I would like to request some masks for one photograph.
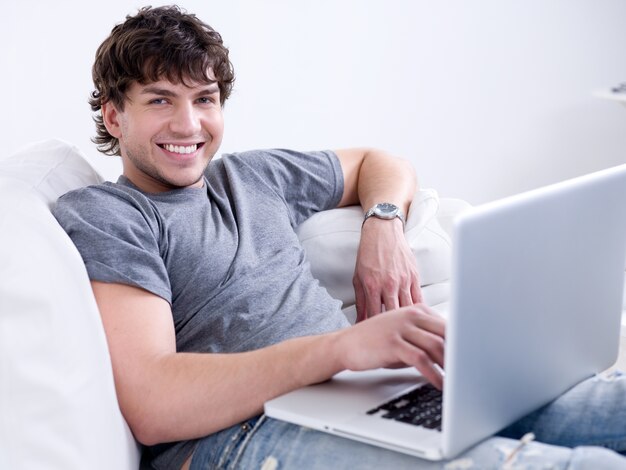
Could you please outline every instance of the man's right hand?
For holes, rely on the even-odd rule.
[[[444,360],[445,320],[424,304],[419,304],[386,312],[338,332],[338,343],[340,359],[345,369],[356,371],[385,367],[395,367],[412,366],[417,368],[429,382],[439,389],[443,388],[443,377],[434,364],[444,368]]]

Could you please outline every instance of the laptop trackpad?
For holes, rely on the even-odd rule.
[[[341,423],[333,430],[335,434],[390,449],[395,451],[430,459],[441,459],[442,437],[441,432],[378,417],[365,414],[352,419],[345,423]]]

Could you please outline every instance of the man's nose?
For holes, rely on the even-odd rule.
[[[171,130],[177,134],[186,135],[194,135],[199,133],[201,129],[201,122],[199,110],[195,109],[192,103],[186,103],[178,105],[170,123]]]

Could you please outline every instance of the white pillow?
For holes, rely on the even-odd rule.
[[[99,177],[75,149],[59,141],[51,141],[30,146],[0,163],[0,326],[0,468],[93,469],[137,469],[139,465],[139,450],[120,412],[116,397],[110,359],[100,318],[82,259],[71,241],[49,211],[49,203],[68,190],[100,181]]]
[[[298,227],[298,236],[305,249],[314,275],[332,296],[342,301],[344,310],[351,321],[354,314],[355,295],[352,282],[363,217],[363,212],[360,206],[351,206],[317,213]],[[437,218],[439,199],[435,190],[425,189],[417,192],[409,211],[405,228],[405,235],[415,256],[425,302],[431,306],[446,301],[449,295],[450,262],[451,258],[451,242],[448,233],[441,227]]]
[[[70,144],[58,139],[53,139],[30,144],[24,147],[11,156],[0,161],[0,176],[4,176],[24,182],[28,186],[36,190],[37,194],[44,199],[49,206],[62,195],[71,190],[91,184],[101,183],[103,179],[84,158],[78,149]]]

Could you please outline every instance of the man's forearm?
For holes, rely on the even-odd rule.
[[[413,167],[408,161],[393,157],[381,151],[371,150],[365,155],[359,172],[358,195],[363,210],[366,211],[374,205],[383,202],[390,202],[400,207],[402,211],[406,215],[417,188],[417,179]]]
[[[131,384],[126,381],[124,390],[118,390],[123,411],[138,440],[147,445],[163,442],[191,439],[207,435],[237,423],[262,412],[264,402],[279,395],[300,387],[328,379],[342,369],[338,356],[332,353],[337,335],[330,334],[293,339],[267,348],[249,352],[228,354],[172,353],[143,364],[142,376]]]
[[[387,202],[396,204],[406,214],[417,187],[417,180],[414,168],[408,161],[395,157],[386,152],[375,149],[347,149],[335,151],[341,162],[344,173],[344,194],[340,206],[360,204],[365,212],[376,203]]]

